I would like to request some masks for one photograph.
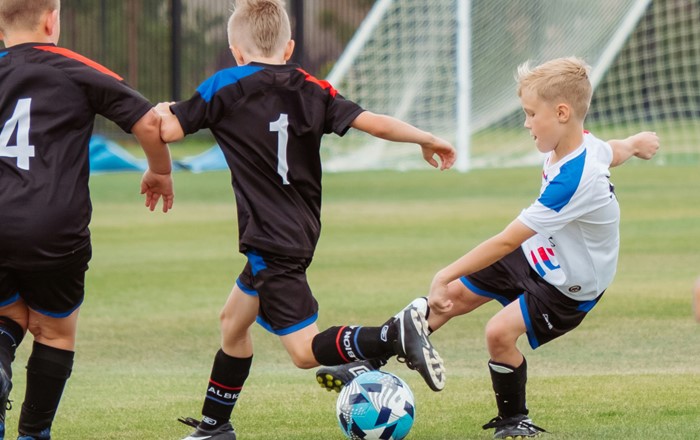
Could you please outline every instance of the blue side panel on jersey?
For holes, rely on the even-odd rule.
[[[560,172],[549,184],[538,200],[541,204],[559,213],[569,202],[578,188],[581,179],[586,157],[586,149],[582,153],[562,166]]]
[[[578,305],[577,310],[580,311],[587,313],[590,312],[597,303],[600,297],[591,300],[583,302],[582,302]]]
[[[266,269],[267,267],[263,257],[254,251],[250,251],[245,254],[250,265],[251,265],[252,273],[254,276],[262,270]]]
[[[205,101],[208,102],[213,98],[217,91],[229,85],[234,84],[240,80],[257,72],[263,69],[263,67],[255,66],[239,66],[236,67],[225,69],[218,72],[203,82],[197,89],[197,90]]]
[[[8,54],[10,52],[5,51],[7,52],[4,52],[0,53],[0,58],[2,58]]]

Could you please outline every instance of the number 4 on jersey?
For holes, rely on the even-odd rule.
[[[0,157],[10,157],[17,158],[17,167],[25,170],[29,170],[29,158],[35,156],[35,147],[29,144],[30,114],[31,98],[19,99],[12,115],[5,123],[0,134]],[[16,145],[13,146],[9,145],[10,139],[15,130],[17,131],[16,140]]]

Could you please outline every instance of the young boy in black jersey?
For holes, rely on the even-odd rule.
[[[159,138],[159,117],[147,100],[124,83],[119,76],[89,59],[57,46],[60,31],[59,0],[1,0],[0,5],[0,32],[6,48],[0,50],[0,374],[0,439],[4,439],[6,406],[11,388],[12,364],[16,349],[28,329],[35,337],[27,368],[26,392],[18,422],[19,440],[50,440],[51,426],[66,382],[72,371],[78,315],[84,296],[84,278],[92,252],[88,224],[92,216],[88,187],[89,171],[89,143],[96,114],[101,114],[135,135],[145,151],[149,167],[141,180],[141,192],[146,196],[146,205],[153,211],[161,198],[164,213],[172,207],[173,194],[169,148]]]
[[[164,103],[157,106],[163,117],[161,128],[163,139],[170,142],[203,128],[210,128],[223,151],[231,171],[238,213],[240,251],[249,259],[221,312],[222,345],[215,357],[200,421],[189,419],[182,420],[197,429],[185,439],[235,439],[236,435],[229,419],[251,367],[253,351],[249,328],[256,322],[279,337],[295,365],[300,368],[342,364],[363,359],[374,359],[397,355],[420,373],[432,389],[438,391],[444,387],[444,373],[441,359],[428,340],[426,322],[413,306],[405,309],[381,327],[333,327],[320,333],[316,324],[318,305],[307,282],[306,271],[312,259],[320,230],[321,180],[320,142],[323,135],[333,132],[341,136],[351,127],[388,140],[420,144],[426,161],[435,167],[440,166],[434,156],[439,156],[442,169],[450,168],[455,159],[455,149],[445,141],[391,117],[373,114],[345,99],[327,82],[316,79],[294,64],[287,64],[294,48],[288,18],[281,0],[239,0],[228,26],[230,47],[239,67],[220,71],[204,82],[191,99],[171,105]]]

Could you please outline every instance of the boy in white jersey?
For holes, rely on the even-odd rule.
[[[505,305],[488,323],[485,330],[490,359],[488,364],[496,397],[498,416],[485,425],[484,429],[495,428],[494,438],[536,437],[544,430],[533,425],[528,416],[525,388],[527,376],[525,359],[515,343],[525,333],[533,349],[576,328],[597,302],[614,277],[619,250],[619,206],[609,179],[609,167],[620,165],[632,156],[650,160],[660,146],[656,134],[647,131],[622,140],[605,142],[584,131],[583,125],[592,95],[588,66],[579,58],[562,58],[547,62],[533,69],[526,63],[518,68],[518,92],[525,115],[525,126],[530,132],[539,151],[546,154],[540,196],[500,233],[482,243],[435,275],[428,300],[430,313],[428,319],[431,330],[436,330],[453,317],[467,313],[494,299]]]

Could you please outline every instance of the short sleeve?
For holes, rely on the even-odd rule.
[[[348,131],[352,123],[364,110],[362,107],[338,94],[331,94],[326,113],[325,133],[334,133],[342,137]]]
[[[81,69],[72,76],[86,92],[90,104],[96,113],[101,115],[114,122],[125,132],[130,132],[134,124],[154,106],[148,100],[122,80],[101,72],[90,69]]]

